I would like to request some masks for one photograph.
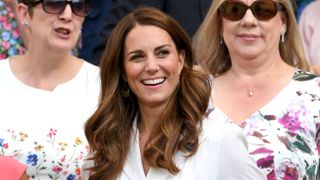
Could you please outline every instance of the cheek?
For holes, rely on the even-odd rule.
[[[138,65],[133,63],[126,63],[124,67],[124,69],[126,77],[125,77],[128,82],[130,86],[134,84],[133,83],[137,80],[139,75],[142,70],[141,66]]]
[[[81,29],[83,24],[84,18],[77,18],[79,19],[75,19],[74,24],[75,24],[75,28],[77,29]]]
[[[175,61],[174,63],[172,62],[166,64],[166,69],[171,72],[169,73],[172,75],[173,81],[179,81],[181,69],[182,69],[183,65],[180,65],[179,62]]]

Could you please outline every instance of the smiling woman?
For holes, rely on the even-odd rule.
[[[210,119],[206,117],[206,113],[211,89],[210,78],[207,74],[193,69],[192,48],[187,35],[173,19],[160,11],[152,8],[138,8],[120,21],[113,31],[101,60],[101,71],[102,91],[100,104],[97,110],[87,122],[85,128],[85,132],[91,148],[91,157],[85,165],[88,171],[84,179],[117,179],[122,180],[137,179],[182,179],[223,179],[256,180],[263,179],[258,169],[246,150],[246,143],[238,127],[226,125],[216,124]],[[233,151],[232,145],[237,146],[237,151]]]
[[[46,0],[35,1],[27,0],[20,0],[17,9],[17,13],[30,39],[27,52],[23,55],[11,57],[0,62],[0,125],[0,155],[11,157],[27,166],[26,173],[31,179],[79,179],[81,172],[80,168],[87,153],[88,147],[83,130],[83,124],[96,108],[100,91],[99,76],[99,68],[88,63],[70,54],[78,39],[83,20],[88,11],[89,1],[83,0],[68,1]]]

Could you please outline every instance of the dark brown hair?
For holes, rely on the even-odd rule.
[[[180,80],[171,98],[162,115],[159,119],[159,123],[153,131],[148,141],[148,145],[143,153],[143,156],[151,167],[156,167],[165,169],[175,175],[179,170],[172,159],[177,151],[183,151],[189,156],[193,155],[197,150],[199,143],[198,137],[202,128],[201,123],[207,108],[211,89],[210,79],[208,75],[193,69],[193,64],[191,43],[186,33],[175,20],[158,10],[153,8],[140,7],[133,12],[124,17],[116,26],[111,35],[101,60],[101,75],[102,89],[99,107],[85,125],[85,133],[91,147],[94,163],[94,167],[90,168],[91,172],[91,179],[115,179],[121,172],[127,156],[132,134],[132,128],[135,117],[139,111],[136,96],[132,93],[127,97],[123,97],[121,93],[125,84],[122,78],[124,56],[123,58],[124,43],[127,35],[132,29],[138,25],[151,25],[156,26],[166,31],[172,38],[179,52],[184,51],[185,55],[185,61],[180,76]]]

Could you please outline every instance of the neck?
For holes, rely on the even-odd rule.
[[[58,85],[72,79],[78,72],[81,67],[82,62],[76,58],[75,58],[68,54],[63,56],[62,55],[56,56],[49,53],[46,55],[34,54],[28,51],[25,55],[14,57],[10,62],[11,69],[14,74],[19,80],[28,85],[40,89],[48,90],[50,91],[54,89]]]
[[[237,83],[243,86],[247,89],[247,95],[248,97],[252,97],[255,95],[255,91],[259,88],[257,87],[264,83],[267,79],[271,79],[274,77],[279,77],[279,72],[285,69],[289,66],[283,62],[284,61],[279,58],[272,61],[267,62],[263,63],[259,66],[250,64],[246,66],[242,64],[236,63],[232,64],[232,66],[228,72],[226,73],[230,75],[235,81],[235,83]]]
[[[144,106],[140,105],[140,114],[141,116],[139,124],[139,129],[140,133],[148,134],[150,135],[153,129],[159,122],[159,118],[161,115],[163,111],[163,108],[157,107],[156,108],[152,107]]]

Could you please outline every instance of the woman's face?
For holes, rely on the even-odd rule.
[[[66,51],[68,52],[76,45],[78,38],[80,34],[81,28],[84,18],[76,15],[72,12],[70,5],[66,5],[63,11],[59,14],[50,14],[44,11],[41,4],[37,4],[33,9],[33,14],[31,18],[29,15],[29,23],[31,44],[37,43],[45,47],[57,49],[62,51]]]
[[[271,55],[275,53],[279,53],[279,47],[280,35],[286,31],[286,27],[285,23],[282,18],[279,10],[273,18],[266,20],[258,20],[249,8],[245,13],[244,17],[239,20],[229,20],[222,17],[222,34],[224,42],[228,49],[231,58],[240,58],[249,60],[257,57],[263,54],[267,55]],[[238,2],[242,2],[248,6],[252,5],[257,0],[237,0]],[[233,9],[229,8],[235,11],[237,10],[237,8]],[[269,2],[272,0],[264,0]],[[255,8],[259,10],[259,7]]]
[[[124,77],[127,81],[132,92],[137,96],[140,106],[157,107],[165,104],[169,99],[178,85],[180,73],[182,69],[184,61],[184,52],[178,52],[174,42],[169,34],[164,30],[156,26],[148,25],[138,25],[130,31],[125,39],[124,50],[124,69],[125,73]]]

